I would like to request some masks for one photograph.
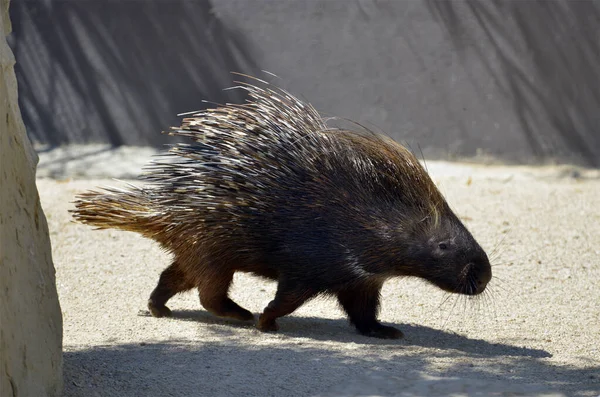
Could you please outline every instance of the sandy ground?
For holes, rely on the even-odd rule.
[[[468,165],[431,162],[427,166],[449,201],[493,259],[495,276],[486,294],[477,300],[448,294],[415,279],[390,280],[384,287],[381,320],[404,330],[405,340],[383,341],[357,335],[333,300],[315,300],[281,321],[278,334],[262,334],[248,324],[216,318],[202,309],[195,293],[180,294],[169,302],[175,318],[159,319],[150,317],[145,305],[162,269],[168,265],[170,258],[153,243],[129,232],[99,231],[71,222],[67,211],[75,194],[99,185],[119,185],[110,179],[89,179],[97,171],[80,163],[69,166],[60,153],[41,153],[38,187],[51,232],[58,287],[64,319],[64,366],[65,396],[264,396],[403,395],[543,395],[600,396],[600,173],[565,167],[540,168]],[[258,315],[272,297],[276,284],[245,275],[236,276],[232,294],[235,300]],[[133,149],[108,163],[115,176],[130,176],[148,156]]]

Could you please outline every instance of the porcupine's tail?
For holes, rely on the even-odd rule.
[[[76,195],[75,209],[70,211],[76,221],[102,229],[113,228],[140,233],[149,237],[152,233],[152,223],[162,215],[153,209],[152,191],[130,185],[129,189],[105,188],[101,191],[90,191]]]

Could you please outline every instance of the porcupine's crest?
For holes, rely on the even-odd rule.
[[[338,176],[353,179],[357,188],[365,190],[367,203],[371,204],[371,195],[379,184],[386,184],[380,194],[396,194],[410,205],[423,201],[430,212],[434,212],[443,200],[418,161],[408,150],[389,139],[369,133],[361,134],[328,127],[317,111],[309,104],[304,103],[285,91],[272,87],[265,82],[263,87],[241,83],[236,88],[248,91],[250,99],[245,105],[229,105],[198,112],[183,120],[181,127],[172,129],[170,134],[190,138],[195,142],[175,144],[168,153],[146,168],[145,180],[158,185],[168,205],[177,195],[177,203],[187,209],[194,208],[209,211],[217,207],[237,209],[246,206],[264,206],[269,204],[269,195],[283,188],[296,188],[308,179],[325,178],[339,170]],[[414,186],[411,191],[394,192],[394,186]],[[340,181],[320,179],[320,183],[339,185]],[[429,197],[421,196],[424,191],[430,192]],[[349,175],[348,166],[356,172]],[[190,220],[184,213],[182,221]],[[352,195],[359,195],[355,189]]]

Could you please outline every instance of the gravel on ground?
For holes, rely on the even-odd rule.
[[[74,195],[97,186],[118,185],[122,182],[98,178],[93,173],[130,178],[149,153],[132,150],[118,160],[103,163],[107,172],[78,164],[67,166],[57,157],[41,154],[38,188],[50,229],[60,298],[64,319],[64,360],[65,396],[315,396],[354,395],[359,396],[476,395],[547,395],[600,396],[600,173],[568,167],[520,167],[428,162],[429,171],[459,216],[492,257],[494,277],[486,294],[478,298],[449,295],[422,281],[410,278],[389,280],[384,287],[380,320],[401,328],[406,338],[396,341],[374,339],[357,335],[333,300],[317,299],[279,321],[279,333],[261,333],[249,324],[214,317],[201,307],[195,292],[178,295],[169,302],[174,318],[152,318],[145,305],[161,271],[169,264],[169,256],[154,243],[135,234],[113,230],[97,230],[72,222],[69,213]],[[274,295],[275,284],[249,275],[237,275],[231,293],[235,301],[258,315]]]

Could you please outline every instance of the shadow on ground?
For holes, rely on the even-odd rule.
[[[553,356],[545,350],[501,344],[493,344],[483,340],[473,339],[457,334],[419,325],[397,324],[386,324],[391,325],[402,330],[405,336],[402,340],[385,340],[362,336],[356,333],[354,328],[344,319],[330,319],[315,317],[300,317],[290,316],[277,319],[280,329],[280,334],[290,337],[307,338],[318,341],[330,341],[366,345],[415,346],[427,348],[454,350],[465,353],[484,355],[488,357],[503,356],[542,358],[547,358]],[[198,310],[176,310],[172,312],[174,321],[182,320],[211,325],[219,325],[226,324],[231,327],[244,328],[252,328],[253,324],[234,320],[219,318],[206,311]],[[139,315],[151,316],[149,312],[145,311]],[[222,333],[227,332],[221,329]]]
[[[589,395],[600,388],[599,367],[584,369],[547,363],[549,353],[543,350],[488,342],[421,326],[401,325],[407,339],[396,341],[382,341],[355,334],[345,320],[293,317],[281,319],[279,334],[261,334],[247,324],[217,319],[204,311],[174,311],[174,318],[163,321],[193,321],[198,323],[205,340],[171,340],[165,334],[165,341],[158,341],[94,347],[96,348],[65,352],[64,357],[66,396],[130,396],[167,395],[171,396],[198,395],[312,395],[325,394],[333,388],[358,382],[362,391],[371,380],[375,382],[371,391],[384,395],[395,395],[391,392],[382,392],[377,379],[396,379],[400,384],[424,378],[424,374],[445,377],[456,377],[495,382],[506,382],[507,386],[534,384],[573,395]],[[453,361],[447,368],[437,370],[429,361],[433,358]],[[332,347],[330,341],[340,343]],[[384,347],[386,354],[379,354]]]

